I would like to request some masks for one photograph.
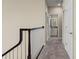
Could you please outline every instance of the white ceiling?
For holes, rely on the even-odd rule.
[[[63,1],[64,0],[47,0],[47,5],[50,6],[57,6],[59,2],[61,5]]]

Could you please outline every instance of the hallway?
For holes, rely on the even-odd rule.
[[[3,4],[2,8],[3,12],[2,11],[3,15],[2,28],[3,29],[2,34],[2,58],[5,59],[74,59],[74,42],[73,44],[74,40],[74,34],[73,27],[74,29],[73,24],[74,20],[73,19],[73,0],[19,0],[21,1],[17,0],[3,0]],[[43,45],[44,47],[42,50]]]
[[[62,40],[56,39],[51,39],[53,38],[49,39],[49,41],[48,41],[40,54],[39,58],[37,59],[70,59],[64,47],[62,42],[60,41]]]

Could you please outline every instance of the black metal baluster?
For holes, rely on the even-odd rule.
[[[23,31],[21,29],[20,38],[21,39],[23,39]],[[22,42],[20,48],[21,46],[21,59],[22,59]]]
[[[31,30],[29,28],[28,33],[28,59],[31,59],[31,41],[30,36],[31,34]]]

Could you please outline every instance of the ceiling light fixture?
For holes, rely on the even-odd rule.
[[[60,2],[59,4],[58,2],[58,6],[61,6]]]

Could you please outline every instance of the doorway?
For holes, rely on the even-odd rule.
[[[56,14],[52,15],[49,16],[51,16],[50,23],[50,30],[51,28],[50,33],[50,37],[58,37],[58,15],[54,15]]]
[[[54,7],[48,7],[48,16],[46,16],[46,30],[47,28],[46,33],[48,36],[48,40],[51,36],[54,40],[54,38],[57,39],[61,39],[62,41],[62,25],[63,15],[63,11],[62,7],[56,7],[58,6]],[[46,35],[46,37],[47,37],[47,36]]]

